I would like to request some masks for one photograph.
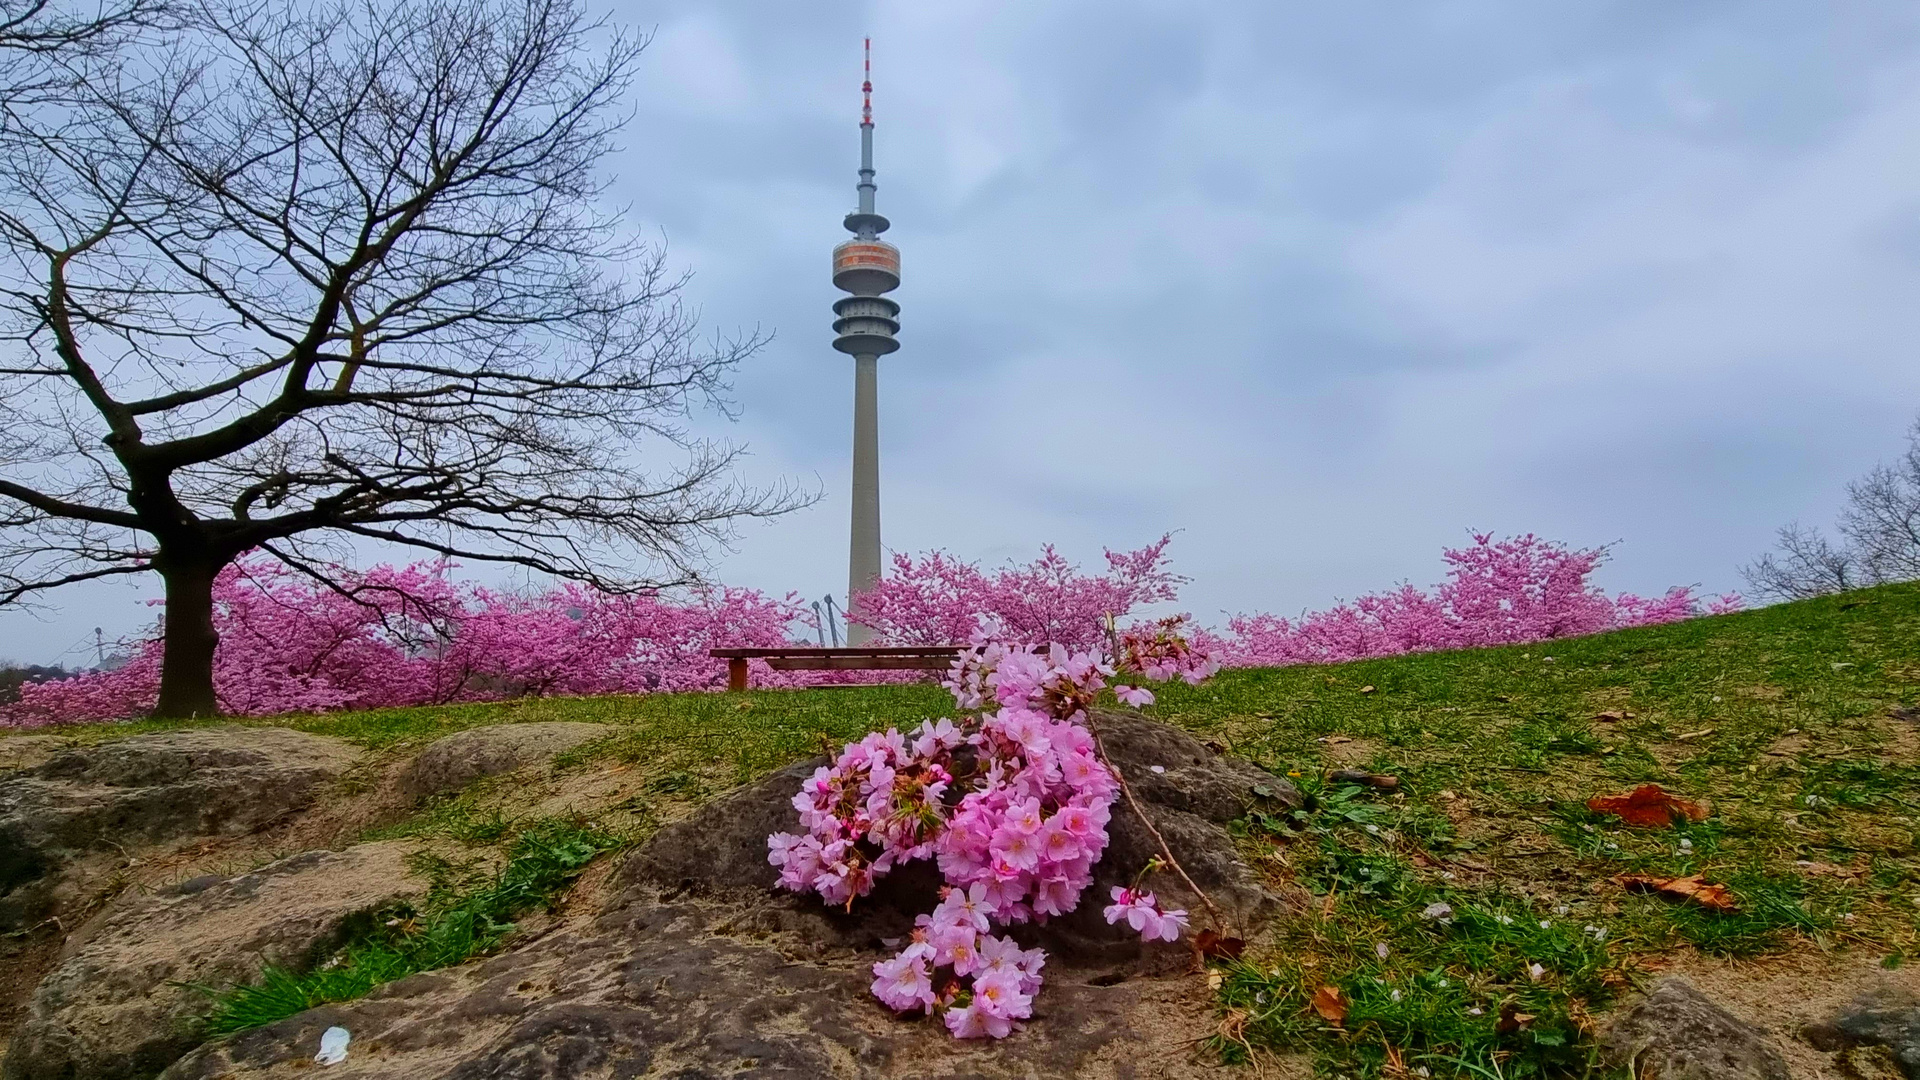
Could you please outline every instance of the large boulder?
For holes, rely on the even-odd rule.
[[[487,726],[464,731],[442,738],[423,749],[401,774],[400,785],[405,794],[419,796],[453,791],[484,777],[504,774],[546,761],[560,753],[610,733],[606,725],[571,722],[538,722]]]
[[[162,1073],[163,1080],[260,1080],[309,1076],[323,1031],[337,1025],[351,1032],[348,1060],[326,1073],[347,1080],[581,1080],[585,1078],[899,1078],[930,1080],[1032,1080],[1067,1077],[1180,1079],[1218,1076],[1215,1068],[1195,1059],[1192,1041],[1211,1022],[1188,980],[1141,979],[1099,986],[1050,969],[1035,1020],[1006,1040],[992,1044],[956,1042],[934,1020],[898,1021],[868,995],[870,953],[796,961],[797,937],[741,937],[727,907],[703,900],[649,900],[625,904],[590,926],[560,929],[485,961],[401,980],[356,1003],[319,1008],[195,1050]]]
[[[0,777],[0,933],[27,927],[68,906],[86,888],[88,855],[110,853],[110,863],[138,848],[199,837],[233,836],[252,832],[310,804],[328,784],[358,760],[359,751],[340,740],[283,729],[220,725],[143,735],[95,746],[65,749],[35,766]]]
[[[1609,1063],[1636,1076],[1673,1080],[1793,1080],[1782,1055],[1759,1030],[1724,1010],[1681,977],[1669,977],[1609,1027],[1601,1041]]]
[[[191,986],[220,988],[254,981],[268,964],[300,973],[323,959],[368,921],[424,893],[426,883],[407,877],[407,843],[389,842],[355,846],[344,851],[309,851],[230,879],[196,878],[155,893],[121,901],[70,937],[60,963],[35,991],[26,1019],[14,1035],[0,1071],[5,1080],[50,1080],[80,1076],[93,1080],[130,1080],[154,1076],[200,1041],[196,1020],[210,1010],[209,998]]]
[[[790,800],[817,761],[779,771],[662,830],[620,866],[611,899],[598,915],[576,917],[487,960],[399,981],[358,1002],[315,1010],[193,1051],[163,1074],[166,1080],[303,1076],[327,1027],[346,1027],[354,1040],[340,1076],[366,1080],[671,1076],[1014,1078],[1197,1077],[1214,1073],[1192,1054],[1192,1039],[1209,1024],[1206,1001],[1187,979],[1163,977],[1190,969],[1193,954],[1183,945],[1144,950],[1136,937],[1106,925],[1098,913],[1110,884],[1128,880],[1159,846],[1124,801],[1116,805],[1108,852],[1077,916],[1018,931],[1050,953],[1035,1018],[1007,1040],[990,1044],[954,1042],[935,1021],[898,1021],[868,994],[872,963],[890,953],[916,913],[931,908],[937,881],[922,863],[897,871],[849,914],[828,910],[816,900],[773,891],[765,837],[795,824]],[[1235,930],[1252,929],[1275,905],[1237,856],[1224,824],[1254,804],[1298,805],[1301,796],[1285,780],[1214,753],[1180,732],[1130,714],[1102,713],[1094,717],[1109,751],[1135,786],[1143,808]],[[1152,884],[1204,923],[1203,909],[1170,874]]]
[[[813,759],[784,769],[663,829],[622,868],[623,881],[715,895],[753,897],[753,913],[744,921],[759,928],[791,930],[820,947],[868,949],[911,932],[914,916],[936,905],[940,878],[929,864],[910,864],[888,876],[849,913],[833,911],[813,898],[771,894],[778,872],[767,863],[767,835],[797,828],[791,797],[824,759]],[[1127,779],[1142,809],[1185,869],[1221,913],[1227,933],[1247,934],[1273,914],[1276,900],[1240,857],[1225,825],[1257,805],[1270,810],[1297,808],[1303,800],[1293,784],[1243,761],[1218,754],[1180,730],[1133,713],[1102,710],[1091,717],[1110,759]],[[1126,885],[1162,849],[1141,817],[1123,797],[1114,803],[1109,843],[1078,909],[1041,927],[1019,928],[1015,935],[1049,950],[1056,963],[1073,963],[1115,973],[1174,970],[1191,962],[1183,945],[1146,945],[1123,925],[1109,926],[1099,914],[1115,885]],[[1187,907],[1196,926],[1208,921],[1204,903],[1170,870],[1148,881],[1167,907]]]

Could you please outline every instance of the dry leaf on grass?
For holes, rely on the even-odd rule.
[[[1246,942],[1240,938],[1221,935],[1210,928],[1199,932],[1194,939],[1195,946],[1203,956],[1218,959],[1238,959],[1244,951]]]
[[[1659,784],[1647,784],[1623,795],[1593,797],[1586,802],[1587,808],[1594,813],[1615,815],[1631,826],[1650,828],[1669,828],[1676,816],[1695,822],[1705,820],[1709,812],[1704,805],[1670,795]]]
[[[1723,884],[1709,884],[1699,875],[1663,879],[1639,874],[1627,874],[1612,879],[1617,883],[1632,892],[1650,892],[1678,901],[1689,901],[1718,912],[1731,913],[1739,909],[1728,887]]]
[[[1330,985],[1323,985],[1314,994],[1312,1000],[1312,1008],[1327,1021],[1336,1025],[1343,1023],[1348,1011],[1348,1004],[1338,988]]]
[[[1530,1014],[1518,1011],[1517,1003],[1509,1002],[1502,1005],[1496,1025],[1496,1031],[1500,1034],[1509,1034],[1526,1029],[1537,1018],[1535,1014]]]

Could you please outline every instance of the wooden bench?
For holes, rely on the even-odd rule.
[[[728,660],[728,691],[743,691],[748,687],[749,660],[760,659],[776,670],[946,670],[968,646],[949,646],[811,647],[747,648],[721,648],[710,650],[710,656]]]

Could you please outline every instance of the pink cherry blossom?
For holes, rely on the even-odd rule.
[[[928,958],[923,954],[904,952],[897,957],[875,963],[871,968],[875,978],[872,988],[874,995],[890,1008],[900,1012],[929,1009],[936,1000],[927,966]]]
[[[1137,891],[1131,888],[1116,886],[1110,891],[1114,903],[1102,909],[1105,920],[1111,924],[1123,920],[1146,941],[1161,940],[1169,942],[1176,941],[1188,924],[1187,913],[1183,910],[1166,911],[1161,908],[1153,893]]]

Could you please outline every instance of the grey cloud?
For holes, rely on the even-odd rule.
[[[1920,399],[1920,8],[1900,3],[1327,4],[1107,2],[800,4],[690,0],[616,6],[615,18],[657,30],[611,193],[696,273],[688,293],[714,328],[761,325],[778,335],[738,382],[744,420],[712,430],[752,445],[751,474],[818,479],[828,498],[806,513],[751,530],[717,572],[730,581],[815,595],[844,587],[851,370],[829,347],[827,257],[854,194],[859,37],[874,36],[880,204],[905,255],[902,349],[882,365],[883,508],[890,548],[944,547],[988,561],[1029,555],[1046,539],[1082,560],[1181,529],[1174,551],[1196,613],[1263,608],[1289,613],[1394,582],[1438,577],[1438,550],[1471,527],[1620,545],[1605,584],[1648,593],[1678,582],[1724,590],[1782,520],[1829,514],[1845,480],[1894,450]],[[72,628],[145,618],[118,592],[81,594],[50,628],[0,615],[0,653],[34,657]]]

